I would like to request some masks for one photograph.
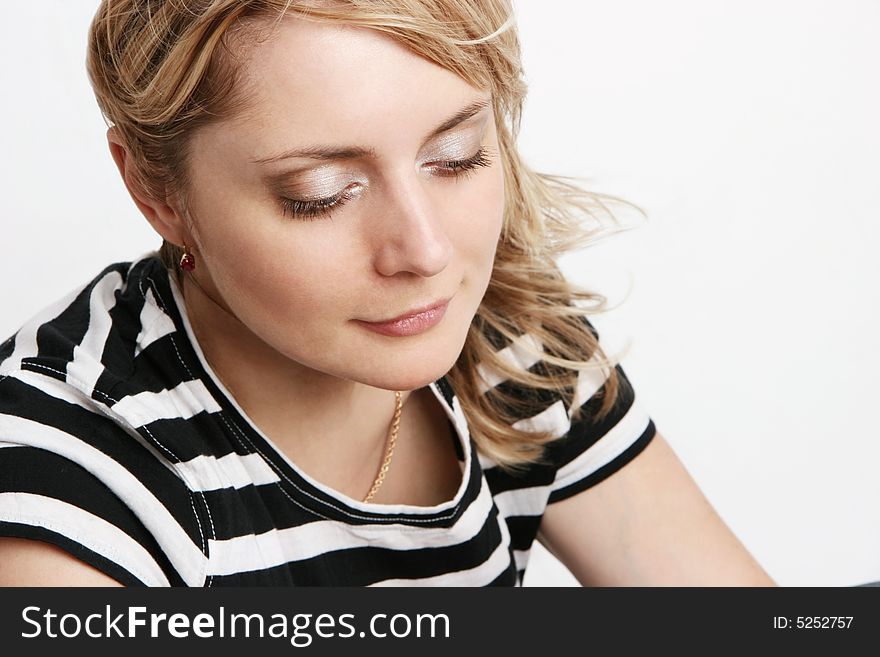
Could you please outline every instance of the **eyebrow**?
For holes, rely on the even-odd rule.
[[[293,158],[306,158],[320,160],[328,160],[351,159],[368,156],[375,156],[375,149],[352,146],[348,147],[317,145],[308,147],[293,149],[276,155],[252,160],[253,163],[266,164]],[[427,135],[424,141],[427,141],[455,127],[476,115],[490,104],[490,99],[483,99],[468,104],[438,126]]]

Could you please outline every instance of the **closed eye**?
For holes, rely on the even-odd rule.
[[[437,163],[439,170],[447,173],[440,174],[456,177],[465,177],[480,167],[487,167],[491,165],[492,161],[485,147],[481,147],[473,156],[462,160],[450,160]]]
[[[334,208],[340,207],[351,198],[352,194],[348,188],[337,195],[322,199],[305,201],[283,197],[281,200],[283,215],[289,215],[296,219],[303,220],[312,220],[325,215],[330,219],[330,211]]]
[[[300,200],[281,197],[282,214],[298,220],[309,221],[324,217],[330,218],[331,211],[340,208],[357,194],[353,193],[361,184],[356,184],[348,187],[337,195],[315,200]],[[482,147],[472,156],[464,159],[440,161],[431,164],[429,168],[440,176],[456,179],[467,177],[481,167],[490,167],[493,161],[487,148]]]

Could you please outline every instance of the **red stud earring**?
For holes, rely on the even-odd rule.
[[[179,264],[182,270],[191,271],[195,269],[195,259],[193,254],[189,253],[186,245],[184,241],[184,252],[180,260]]]

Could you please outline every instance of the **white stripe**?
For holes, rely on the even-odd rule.
[[[142,351],[146,349],[150,344],[164,336],[175,332],[176,328],[171,318],[159,307],[154,296],[152,288],[148,286],[145,296],[145,302],[140,315],[141,329],[136,339],[134,355],[136,356]]]
[[[219,458],[213,456],[201,455],[188,461],[173,464],[175,468],[194,491],[210,491],[228,488],[239,489],[248,485],[262,485],[276,483],[279,479],[275,472],[263,459],[259,454],[250,454],[243,456],[231,453]]]
[[[452,527],[417,527],[396,523],[359,525],[330,520],[313,522],[300,526],[220,540],[210,540],[209,575],[226,575],[269,568],[289,562],[313,558],[327,552],[365,547],[377,547],[399,550],[437,548],[458,544],[474,537],[482,529],[490,512],[492,503],[491,493],[484,481],[478,496]]]
[[[498,467],[497,462],[487,455],[482,452],[478,451],[477,455],[479,463],[483,473],[492,468]]]
[[[19,330],[15,336],[15,346],[12,354],[0,364],[0,376],[9,374],[19,369],[23,358],[36,356],[38,352],[36,337],[38,329],[44,324],[58,317],[76,298],[89,283],[78,286],[78,287],[60,299],[40,311],[26,322]]]
[[[80,465],[100,480],[130,508],[155,538],[185,582],[191,586],[203,584],[206,558],[170,512],[138,478],[103,452],[73,436],[50,426],[23,418],[0,414],[0,436],[12,439],[20,444],[45,449],[68,459]]]
[[[89,393],[84,392],[72,383],[63,381],[53,377],[50,372],[65,374],[50,367],[40,367],[37,371],[31,370],[22,370],[11,373],[9,378],[14,378],[54,398],[109,417],[111,416],[109,409],[92,398]]]
[[[528,550],[514,550],[513,553],[517,570],[520,571],[524,570],[527,566],[529,560],[530,554],[530,549]]]
[[[110,407],[100,403],[68,382],[63,382],[51,376],[28,370],[22,370],[12,374],[10,378],[15,378],[33,387],[50,396],[74,405],[101,416],[108,418],[135,440],[167,468],[178,475],[171,463],[167,460],[167,455],[163,454],[125,421],[113,412]]]
[[[545,510],[551,487],[547,486],[536,486],[505,491],[499,493],[494,496],[495,503],[503,517],[522,516],[542,516]]]
[[[124,397],[112,406],[112,410],[134,427],[140,427],[161,419],[169,419],[174,418],[187,419],[201,412],[214,413],[222,409],[200,379],[183,382],[173,388],[155,392],[143,392]]]
[[[443,587],[466,586],[471,587],[486,586],[496,579],[509,565],[510,561],[509,551],[506,544],[501,543],[493,552],[489,559],[474,568],[446,573],[432,577],[420,578],[400,578],[383,580],[369,585],[373,587],[409,587],[413,586],[436,587]],[[502,522],[502,527],[506,524]]]
[[[549,431],[554,438],[562,437],[570,428],[570,422],[568,412],[562,400],[558,400],[543,411],[530,418],[520,420],[514,423],[512,427],[519,430],[534,432]]]
[[[598,362],[594,356],[589,362],[593,367],[588,370],[583,370],[579,371],[575,391],[569,411],[569,418],[574,410],[580,407],[592,398],[601,388],[607,379],[607,372],[603,371],[598,368]]]
[[[452,407],[451,412],[446,404],[442,404],[447,415],[452,421],[457,432],[465,459],[463,467],[465,473],[469,472],[471,465],[471,440],[468,423],[467,419],[458,396],[457,395],[452,398]]]
[[[77,385],[89,393],[93,390],[99,378],[105,369],[101,359],[108,336],[111,330],[112,318],[109,312],[115,304],[115,291],[123,286],[122,274],[112,270],[96,283],[91,292],[89,302],[89,325],[81,343],[74,347],[72,360],[67,366],[67,375],[69,379],[76,381]]]
[[[509,345],[495,353],[499,358],[514,368],[526,370],[540,360],[543,353],[543,347],[540,341],[530,334],[524,334],[516,339]],[[505,380],[506,378],[495,370],[484,365],[478,364],[477,369],[480,394],[484,393]]]
[[[170,586],[170,583],[158,564],[144,547],[115,525],[76,506],[50,497],[29,493],[9,492],[0,494],[0,521],[12,522],[45,528],[67,537],[119,565],[149,586]]]
[[[499,576],[510,564],[510,536],[507,523],[498,517],[497,521],[501,535],[501,541],[488,559],[474,568],[450,572],[428,578],[403,578],[389,579],[371,584],[371,586],[382,587],[417,586],[435,586],[439,587],[458,586],[484,586],[489,584]]]
[[[632,405],[623,418],[594,444],[570,462],[558,470],[552,488],[557,490],[584,478],[612,461],[638,439],[648,426],[650,418],[635,398]]]

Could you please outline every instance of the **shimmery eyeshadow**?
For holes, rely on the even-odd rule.
[[[276,183],[278,190],[289,196],[305,200],[326,198],[337,194],[351,184],[358,182],[365,184],[365,178],[350,171],[340,171],[338,166],[328,165],[323,165],[298,174],[292,180],[289,174],[280,176]]]

